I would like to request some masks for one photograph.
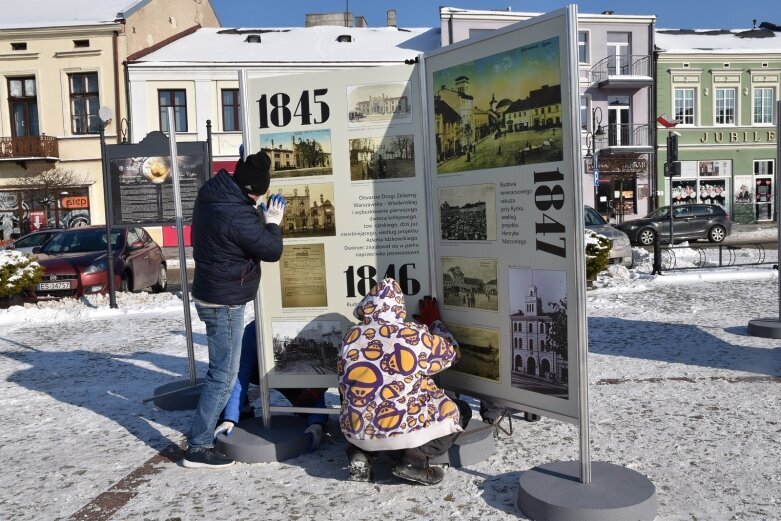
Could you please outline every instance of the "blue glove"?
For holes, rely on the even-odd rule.
[[[280,193],[270,195],[268,208],[265,203],[260,203],[260,208],[263,214],[266,225],[271,223],[279,225],[282,221],[286,204],[285,198]]]

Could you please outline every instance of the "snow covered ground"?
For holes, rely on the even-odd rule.
[[[346,482],[344,443],[335,424],[320,450],[280,464],[240,464],[222,471],[187,470],[175,463],[180,456],[171,446],[182,443],[192,412],[166,412],[141,402],[158,386],[187,377],[185,330],[181,302],[174,294],[118,294],[119,309],[110,309],[104,296],[78,302],[58,302],[0,310],[0,452],[0,518],[20,520],[61,519],[403,519],[524,519],[515,506],[519,475],[535,465],[578,458],[577,427],[546,418],[532,424],[515,418],[513,435],[500,434],[495,455],[475,466],[448,470],[441,486],[427,488],[399,482],[381,465],[375,485]],[[588,292],[589,356],[592,458],[625,466],[645,474],[657,486],[660,520],[781,520],[781,341],[747,336],[747,321],[777,315],[779,299],[777,272],[770,267],[672,272],[652,278],[648,254],[637,249],[637,270],[614,268]],[[199,376],[205,372],[205,327],[194,317],[193,328]]]

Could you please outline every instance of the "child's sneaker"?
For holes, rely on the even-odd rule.
[[[444,470],[438,466],[430,466],[428,458],[422,459],[412,458],[404,456],[398,464],[393,468],[392,472],[396,477],[426,485],[434,485],[440,483],[444,477]]]
[[[191,447],[186,450],[184,458],[182,463],[185,468],[205,468],[216,469],[230,466],[235,463],[232,459],[228,458],[220,453],[214,448],[203,448]]]
[[[348,464],[348,477],[349,481],[366,482],[373,482],[373,472],[371,463],[368,457],[363,453],[357,451],[350,456],[350,460]]]

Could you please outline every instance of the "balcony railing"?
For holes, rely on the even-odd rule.
[[[634,85],[641,87],[652,85],[653,80],[651,73],[651,60],[649,56],[645,55],[633,55],[629,56],[609,56],[596,63],[590,70],[591,81],[602,86],[612,86],[625,87]]]
[[[40,136],[10,137],[0,137],[0,159],[19,159],[42,158],[59,158],[58,143],[57,138],[49,136],[42,135]]]
[[[607,126],[606,144],[604,141],[599,145],[603,148],[639,149],[652,148],[652,127],[648,124],[613,124]]]

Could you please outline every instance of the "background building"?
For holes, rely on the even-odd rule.
[[[657,174],[659,190],[659,204],[669,204],[672,194],[674,204],[699,203],[720,204],[737,223],[775,220],[776,211],[773,207],[776,146],[777,104],[781,79],[781,27],[763,22],[756,28],[744,30],[658,30],[656,36],[657,111],[665,124],[674,124],[674,130],[680,134],[678,158],[681,162],[681,176],[673,179],[671,188],[664,176],[664,163],[667,157],[666,138],[673,129],[660,124],[657,128]]]
[[[105,222],[99,135],[101,121],[97,113],[101,106],[108,106],[114,115],[105,129],[108,144],[121,142],[131,118],[125,95],[125,58],[143,49],[155,48],[199,26],[218,26],[219,22],[208,1],[170,0],[29,0],[16,3],[0,15],[0,95],[6,102],[0,104],[0,214],[12,219],[14,228],[22,233],[49,226],[68,226]],[[57,170],[46,182],[36,181],[36,173]]]
[[[604,215],[615,221],[645,213],[653,207],[655,190],[653,128],[652,58],[655,17],[615,15],[610,11],[600,14],[578,14],[579,81],[581,133],[585,172],[589,177],[584,180],[584,203],[593,206]],[[484,11],[442,7],[440,11],[441,45],[446,46],[541,14],[504,11]],[[531,124],[528,104],[520,100],[509,106],[496,105],[496,110],[505,115],[519,128]],[[598,157],[599,185],[594,187],[593,176],[594,156]],[[456,112],[454,107],[450,120],[444,110],[441,124],[443,128],[450,124]],[[560,117],[560,101],[552,100],[552,107],[558,106],[559,112],[552,117]]]

